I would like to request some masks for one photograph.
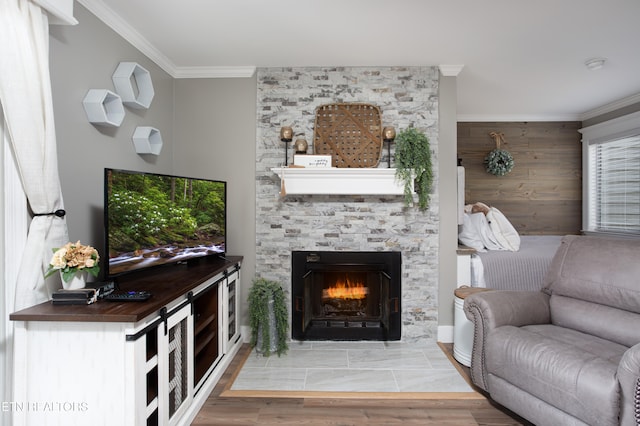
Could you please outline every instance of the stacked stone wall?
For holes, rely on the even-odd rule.
[[[434,67],[351,67],[319,68],[265,68],[257,70],[256,191],[256,275],[281,282],[285,290],[290,309],[291,255],[292,250],[363,251],[402,251],[402,339],[409,341],[433,338],[437,336],[438,252],[438,213],[437,170],[438,120],[438,69]],[[284,166],[286,145],[280,141],[279,132],[282,126],[293,126],[294,139],[305,138],[309,144],[309,153],[313,152],[313,130],[316,107],[334,102],[364,102],[376,105],[382,110],[382,126],[394,126],[397,132],[412,126],[424,131],[430,139],[435,179],[430,207],[426,212],[405,205],[402,196],[323,195],[295,195],[280,196],[280,179],[270,169]],[[387,146],[378,167],[387,167]],[[290,145],[288,163],[292,161],[292,150]]]

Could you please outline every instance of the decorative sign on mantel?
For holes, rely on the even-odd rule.
[[[331,168],[332,156],[330,155],[308,155],[294,155],[294,165],[298,166],[320,168]]]
[[[402,195],[404,191],[404,184],[396,179],[395,169],[387,168],[351,168],[286,167],[270,169],[279,176],[286,188],[286,194],[364,195]]]

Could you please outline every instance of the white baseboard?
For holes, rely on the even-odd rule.
[[[437,340],[438,342],[447,343],[453,343],[454,330],[454,326],[452,325],[449,325],[445,326],[438,326],[437,333]]]

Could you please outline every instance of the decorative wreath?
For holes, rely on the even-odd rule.
[[[485,157],[484,162],[485,163],[487,172],[497,176],[504,176],[512,170],[515,164],[512,155],[507,151],[500,148],[500,142],[504,140],[504,134],[493,132],[489,135],[494,138],[496,142],[496,149],[493,150]]]

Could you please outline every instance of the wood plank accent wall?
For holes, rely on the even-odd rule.
[[[582,210],[582,149],[578,129],[582,127],[580,122],[458,122],[458,155],[465,169],[465,203],[483,202],[501,210],[521,235],[560,235],[580,233]],[[488,134],[495,131],[504,134],[504,143],[500,146],[512,154],[515,164],[513,170],[505,176],[495,176],[485,171],[484,158],[495,146],[495,141]]]

